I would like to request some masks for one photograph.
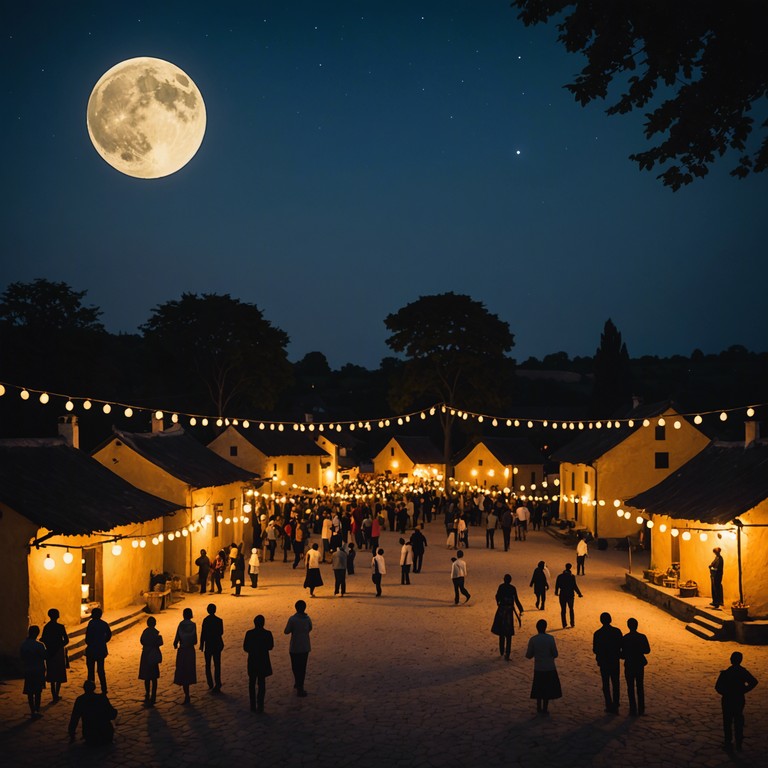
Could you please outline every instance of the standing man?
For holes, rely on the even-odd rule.
[[[383,548],[379,548],[371,561],[372,577],[372,581],[376,588],[376,597],[380,597],[382,593],[381,586],[382,576],[386,574],[386,564],[383,556],[384,552]]]
[[[600,616],[601,628],[596,631],[593,636],[593,652],[601,672],[602,686],[605,702],[605,712],[618,714],[620,686],[619,682],[620,672],[620,662],[623,638],[621,630],[611,624],[612,618],[609,613],[603,612]]]
[[[577,575],[585,575],[585,561],[588,555],[588,546],[586,540],[586,536],[580,533],[576,548],[577,570]]]
[[[207,590],[207,583],[211,566],[211,562],[205,549],[200,549],[200,556],[195,560],[195,564],[198,568],[198,579],[200,587],[200,593],[205,594]]]
[[[468,602],[471,596],[465,587],[465,579],[467,575],[467,565],[464,559],[464,554],[462,550],[458,550],[455,558],[451,558],[452,565],[451,570],[451,577],[453,582],[455,599],[455,604],[459,604],[459,593],[463,594],[465,599],[464,602]]]
[[[200,638],[200,649],[204,654],[206,675],[208,687],[215,694],[220,693],[222,684],[221,679],[221,653],[224,647],[223,638],[223,620],[216,615],[216,605],[212,603],[207,606],[208,615],[202,622]],[[213,661],[214,674],[212,677],[211,665]]]
[[[247,668],[249,683],[250,710],[260,713],[264,711],[264,705],[266,686],[266,677],[272,675],[272,669],[269,655],[274,646],[273,634],[265,628],[265,619],[263,615],[257,615],[254,619],[254,628],[245,633],[243,649],[248,655]],[[258,697],[256,693],[256,686],[258,682]]]
[[[108,623],[101,618],[103,613],[101,608],[94,608],[85,635],[86,651],[87,679],[93,683],[95,679],[94,671],[97,670],[102,694],[107,695],[107,685],[105,671],[105,660],[108,654],[107,645],[111,639],[112,633]]]
[[[574,607],[574,594],[578,594],[580,598],[583,596],[578,587],[574,576],[572,573],[572,563],[566,563],[564,572],[557,576],[555,584],[555,595],[559,597],[561,612],[561,617],[562,627],[566,629],[566,608],[569,609],[570,626],[573,628],[575,624]]]
[[[722,584],[724,561],[721,555],[721,547],[716,547],[712,550],[715,556],[709,567],[711,583],[711,587],[712,601],[710,605],[715,608],[719,608],[723,603],[723,595]]]
[[[334,589],[334,595],[341,594],[341,598],[345,595],[346,589],[346,579],[348,559],[346,550],[343,544],[333,551],[331,558],[331,562],[334,573],[335,580]]]
[[[501,514],[501,527],[503,536],[504,552],[508,551],[510,545],[511,531],[513,524],[513,515],[509,507],[505,504],[503,507],[503,511]]]
[[[744,718],[745,694],[751,691],[758,683],[757,679],[741,665],[743,654],[737,651],[730,656],[731,665],[728,669],[721,671],[714,689],[721,695],[724,735],[724,748],[730,752],[732,748],[732,727],[735,732],[735,742],[737,752],[742,750]]]
[[[423,558],[427,544],[427,540],[422,531],[416,526],[410,538],[411,546],[413,557],[413,573],[420,573],[423,565]]]
[[[526,541],[528,522],[530,518],[530,512],[526,505],[521,501],[516,510],[516,533],[515,540]]]
[[[294,687],[299,697],[305,697],[307,693],[304,686],[308,657],[311,649],[310,636],[312,629],[312,621],[306,613],[306,603],[302,599],[295,603],[296,613],[290,617],[283,633],[290,636],[289,653],[295,682]]]
[[[401,585],[410,585],[410,574],[413,561],[413,553],[411,543],[400,537],[399,542],[401,546],[400,560],[401,572]]]
[[[629,632],[622,638],[622,656],[624,663],[625,677],[630,710],[630,716],[644,715],[644,668],[647,663],[645,656],[651,652],[647,636],[637,631],[638,623],[635,618],[628,618],[627,625]]]

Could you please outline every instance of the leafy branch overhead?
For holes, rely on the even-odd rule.
[[[512,5],[527,26],[546,22],[556,16],[559,40],[569,52],[584,54],[588,62],[573,82],[565,86],[581,105],[609,97],[609,87],[615,83],[623,92],[606,110],[609,116],[647,108],[644,130],[645,139],[657,142],[647,150],[629,155],[643,170],[659,169],[663,184],[675,190],[707,174],[715,160],[733,150],[739,158],[730,175],[741,178],[768,168],[768,121],[765,117],[768,104],[768,47],[765,36],[768,29],[768,3],[763,0],[582,0],[513,0]],[[763,134],[760,143],[748,141],[753,131]]]

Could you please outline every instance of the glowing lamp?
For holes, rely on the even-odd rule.
[[[232,521],[233,523],[237,523],[239,519],[238,516],[233,516]]]
[[[68,565],[72,563],[74,558],[73,557],[72,553],[67,549],[62,558],[64,563]]]
[[[647,528],[652,529],[654,526],[654,521],[649,519],[649,520],[646,521],[646,524]]]
[[[643,520],[642,516],[638,516],[636,519],[636,523],[639,525],[641,525],[643,524]]]
[[[682,534],[682,539],[686,541],[688,541],[691,539],[691,535],[690,531],[684,531]]]
[[[164,534],[162,533],[160,533],[157,538],[159,542],[163,542],[164,538]]]
[[[720,417],[719,417],[722,422],[726,421],[728,417],[726,412],[724,410],[722,413],[721,411]]]
[[[179,418],[178,414],[174,413],[173,415],[172,413],[171,419],[172,423],[176,424],[179,420]]]
[[[624,514],[624,518],[626,519],[630,519],[631,517],[631,513],[628,511],[627,510]]]
[[[181,530],[181,533],[183,537],[187,537],[189,535],[189,531],[185,528]]]
[[[676,420],[673,425],[674,429],[679,430],[681,427],[681,422],[678,420]]]
[[[666,422],[664,418],[662,417],[661,416],[658,420],[658,426],[662,426],[661,427],[665,426]]]
[[[708,535],[707,537],[707,533],[703,532],[701,532],[699,536],[700,540],[700,541],[704,542],[707,541]]]
[[[223,420],[220,418],[218,418],[216,422],[216,426],[220,428],[223,424]]]
[[[250,424],[248,420],[244,420],[242,424],[242,425],[244,429],[248,429],[250,426]]]
[[[243,524],[247,525],[249,522],[249,517],[243,517],[242,520]]]
[[[106,403],[102,406],[102,410],[104,414],[108,414],[110,413],[112,409],[110,404]]]
[[[660,532],[662,533],[666,532],[667,528],[666,524],[661,524],[659,527]]]
[[[153,537],[152,540],[152,544],[156,546],[158,545],[159,541],[158,537]]]
[[[50,401],[49,395],[45,392],[44,392],[40,395],[39,400],[41,404],[46,404]]]
[[[194,426],[197,424],[197,420],[195,417],[191,417],[189,422],[190,424],[190,426]]]
[[[621,518],[622,516],[623,518],[623,510],[621,509],[617,509],[616,511],[617,517]]]
[[[218,523],[222,523],[223,521],[223,517],[222,515],[218,515],[216,519]]]
[[[65,404],[65,409],[68,411],[72,411],[74,408],[74,403],[70,400],[68,400]]]
[[[136,539],[135,538],[132,542],[132,546],[134,549],[138,548],[139,544],[138,540]]]
[[[86,583],[82,583],[84,584],[81,584],[81,593],[82,599],[86,600],[89,596],[90,590],[90,585]]]
[[[28,400],[30,396],[29,392],[25,389],[24,389],[20,392],[20,396],[22,400]]]
[[[226,517],[224,522],[228,525],[230,524],[231,520],[229,517]]]
[[[755,412],[754,408],[750,407],[749,407],[746,412],[747,416],[750,418],[752,418],[754,416]]]
[[[92,404],[89,400],[85,400],[83,403],[83,409],[86,410],[90,410],[92,406]]]
[[[703,420],[701,416],[697,414],[694,418],[694,422],[695,424],[699,425],[701,424]]]
[[[250,502],[245,502],[243,505],[243,511],[247,514],[251,513],[252,509],[252,504],[251,506]]]
[[[208,426],[209,422],[207,418],[203,418],[201,422],[202,425],[204,426]]]
[[[154,414],[154,418],[159,421],[163,420],[164,416],[163,412],[161,410],[157,410]]]
[[[119,543],[115,543],[112,548],[112,552],[113,556],[120,556],[122,552],[122,547]]]
[[[175,538],[175,534],[172,532],[171,531],[168,535],[168,539],[169,541],[173,541]]]
[[[139,543],[140,548],[146,548],[147,544],[145,539],[141,539]]]
[[[650,426],[650,422],[648,419],[644,419],[642,423],[643,427],[647,427]]]
[[[133,414],[133,412],[132,408],[128,407],[124,409],[124,416],[127,418],[131,418]]]
[[[51,571],[55,566],[55,562],[49,553],[47,554],[44,562],[44,569]]]

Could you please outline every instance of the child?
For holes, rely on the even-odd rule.
[[[347,572],[350,576],[354,574],[354,562],[356,554],[355,547],[353,543],[348,544],[347,561]]]

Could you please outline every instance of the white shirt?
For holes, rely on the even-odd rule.
[[[386,574],[386,570],[385,561],[383,556],[376,554],[372,559],[371,563],[371,567],[372,571],[375,571],[374,562],[378,563],[378,568],[379,574],[384,575]]]
[[[400,565],[412,565],[413,561],[413,554],[412,547],[407,543],[402,546],[401,550],[400,561]]]
[[[466,561],[462,558],[458,558],[452,563],[451,578],[466,577],[467,573],[467,566]]]
[[[585,539],[581,538],[577,543],[576,552],[577,556],[584,556],[588,554],[588,547]]]

